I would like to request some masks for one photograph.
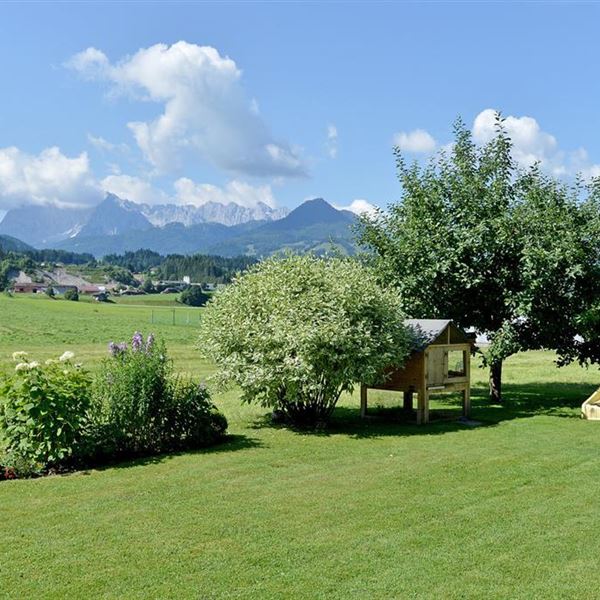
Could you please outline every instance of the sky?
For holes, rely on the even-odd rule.
[[[309,198],[322,197],[334,205],[360,211],[375,205],[383,207],[400,197],[392,150],[397,143],[410,160],[425,161],[451,141],[453,120],[462,116],[478,142],[486,142],[493,130],[493,111],[501,110],[515,145],[515,159],[524,166],[536,161],[559,178],[600,175],[600,35],[600,3],[431,2],[427,3],[328,2],[148,3],[11,3],[0,3],[0,212],[25,204],[87,205],[97,203],[107,191],[137,202],[195,204],[211,201],[293,207]]]

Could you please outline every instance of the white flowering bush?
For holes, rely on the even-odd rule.
[[[395,292],[381,288],[371,271],[352,259],[324,259],[306,255],[266,260],[253,267],[210,301],[205,310],[201,326],[200,347],[219,365],[217,379],[221,384],[235,383],[241,388],[243,402],[256,402],[280,411],[296,425],[313,425],[327,420],[343,392],[351,392],[358,382],[370,383],[381,377],[382,370],[390,364],[401,365],[409,354],[410,334],[404,326],[398,298]]]
[[[84,437],[84,428],[89,417],[90,403],[90,380],[87,372],[72,362],[75,354],[66,351],[58,360],[47,360],[43,365],[33,360],[24,352],[14,352],[13,357],[15,366],[12,374],[0,380],[0,464],[6,468],[16,468],[20,470],[41,471],[66,463],[77,454]]]

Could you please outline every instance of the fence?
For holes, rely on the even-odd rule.
[[[162,308],[164,309],[152,309],[150,316],[150,324],[175,325],[198,325],[201,319],[201,312],[198,310],[186,310],[178,308],[174,309]]]

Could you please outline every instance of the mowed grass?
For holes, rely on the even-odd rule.
[[[474,368],[474,418],[483,424],[470,428],[451,421],[437,421],[424,428],[377,419],[360,422],[357,396],[344,398],[327,433],[299,433],[270,426],[261,407],[240,406],[236,391],[214,397],[229,419],[231,438],[223,445],[201,452],[161,457],[88,472],[33,480],[0,483],[0,597],[22,598],[596,598],[600,584],[594,560],[600,554],[600,523],[597,518],[600,483],[600,424],[579,420],[578,406],[600,382],[599,369],[555,368],[552,353],[537,352],[514,356],[505,366],[506,407],[489,407],[485,401],[485,372]],[[104,355],[107,339],[126,339],[134,329],[149,331],[148,307],[79,304],[41,299],[1,297],[0,302],[0,357],[6,361],[12,351],[25,349],[45,358],[71,348],[91,367]],[[178,369],[205,379],[213,367],[197,357],[196,326],[164,322],[152,328],[166,339]],[[371,404],[390,404],[391,398],[373,392]]]

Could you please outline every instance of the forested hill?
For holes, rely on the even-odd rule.
[[[142,249],[134,252],[126,252],[122,255],[114,254],[108,255],[103,258],[103,262],[124,268],[134,272],[141,272],[152,271],[153,279],[166,280],[180,280],[185,276],[189,276],[192,281],[201,281],[218,283],[223,282],[228,282],[235,273],[244,270],[256,262],[256,259],[246,256],[228,258],[220,256],[199,254],[191,255],[172,254],[165,256],[147,249]]]

